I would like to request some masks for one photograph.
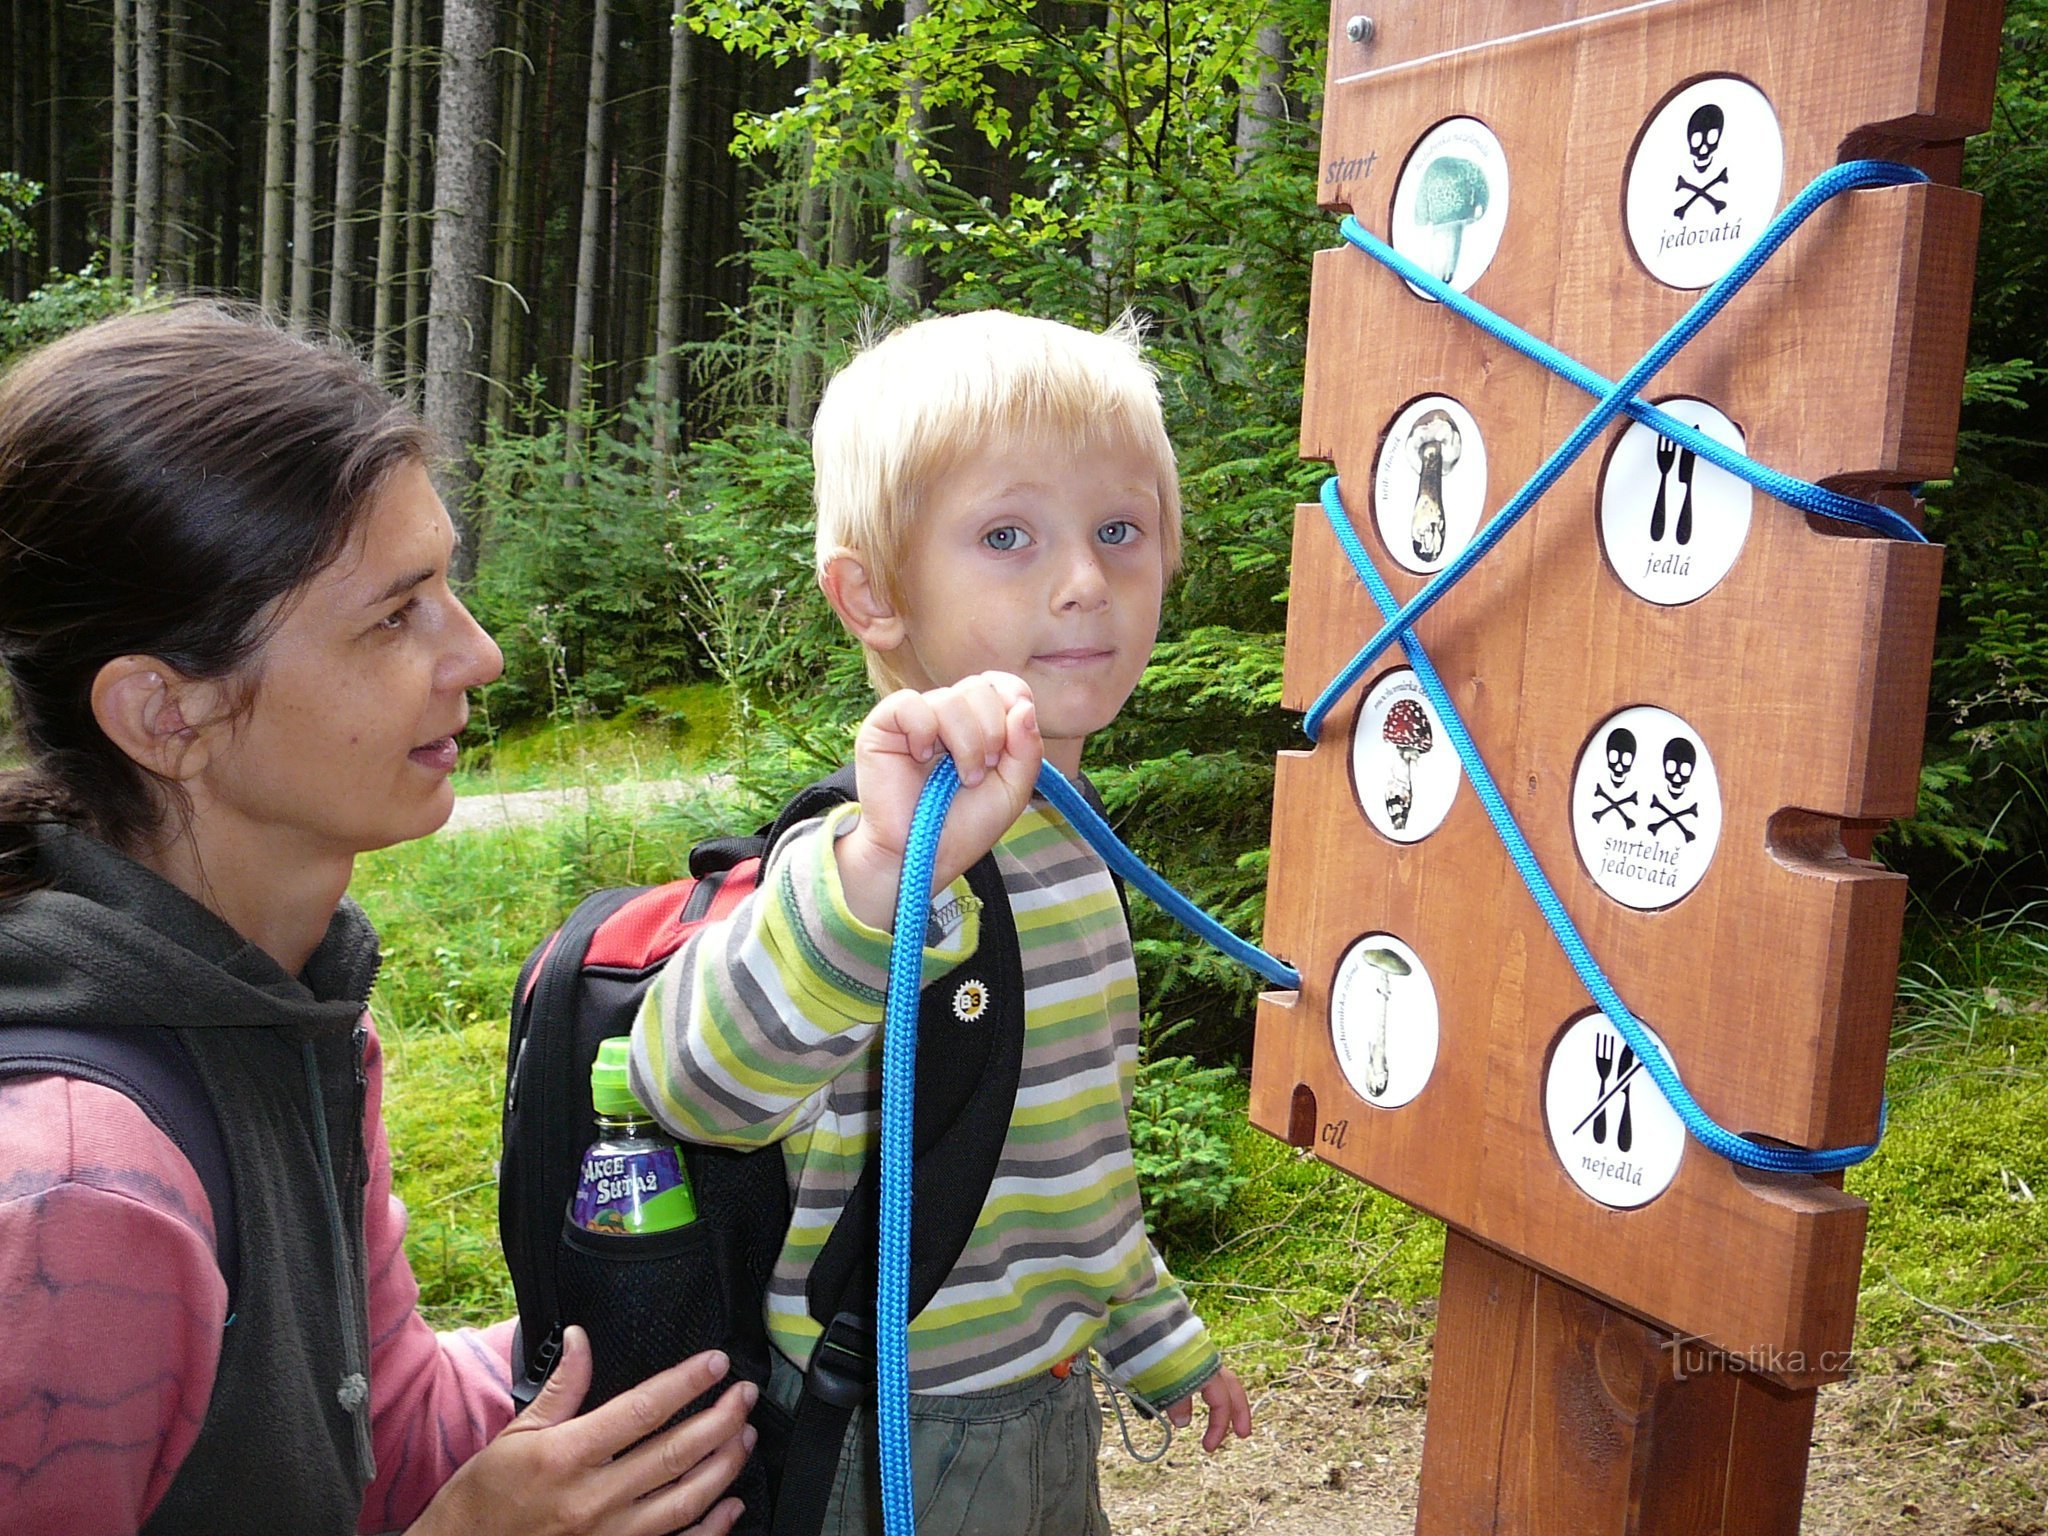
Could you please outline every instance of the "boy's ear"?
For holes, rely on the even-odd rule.
[[[902,644],[906,633],[904,620],[871,580],[865,564],[855,551],[842,551],[828,559],[818,579],[830,605],[855,638],[874,651],[889,651]]]
[[[95,676],[90,699],[95,719],[108,739],[146,771],[173,782],[185,782],[203,771],[212,756],[213,733],[205,727],[217,718],[221,701],[219,684],[190,680],[156,657],[129,654],[106,663]]]

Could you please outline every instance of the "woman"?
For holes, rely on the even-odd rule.
[[[579,1419],[589,1350],[574,1330],[551,1384],[516,1422],[507,1393],[506,1329],[436,1336],[418,1316],[380,1117],[381,1053],[363,1007],[377,966],[376,936],[345,893],[356,854],[435,831],[447,818],[467,692],[498,675],[502,656],[449,588],[454,530],[427,476],[428,434],[353,359],[206,303],[108,321],[43,349],[0,378],[0,645],[28,767],[0,783],[0,1024],[171,1028],[188,1053],[218,1122],[233,1182],[239,1278],[230,1317],[210,1206],[192,1164],[133,1101],[96,1083],[50,1074],[0,1081],[0,1527],[14,1533],[461,1531],[727,1532],[739,1506],[718,1498],[751,1446],[748,1384],[660,1436],[646,1437],[726,1370],[722,1355],[698,1356]]]

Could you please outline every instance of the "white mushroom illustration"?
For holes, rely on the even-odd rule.
[[[1412,765],[1417,758],[1432,749],[1433,731],[1426,713],[1418,700],[1404,698],[1396,701],[1388,711],[1382,726],[1382,737],[1399,755],[1399,767],[1387,786],[1385,802],[1390,819],[1396,831],[1405,829],[1412,806],[1413,796]]]
[[[1447,520],[1443,502],[1444,475],[1457,464],[1462,454],[1462,436],[1452,416],[1440,407],[1424,414],[1412,425],[1406,439],[1406,448],[1411,464],[1419,474],[1411,525],[1411,539],[1416,558],[1432,562],[1443,554],[1447,532]]]
[[[1464,229],[1484,216],[1490,199],[1485,172],[1472,161],[1456,156],[1442,156],[1429,163],[1423,171],[1415,205],[1415,221],[1431,232],[1428,267],[1442,281],[1450,284],[1457,267]]]
[[[1387,1052],[1390,1002],[1393,979],[1411,975],[1412,967],[1393,949],[1373,946],[1362,951],[1362,958],[1380,972],[1375,1030],[1368,1044],[1367,1077],[1367,1096],[1376,1098],[1389,1090],[1391,1075]]]

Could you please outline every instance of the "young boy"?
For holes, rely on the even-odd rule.
[[[910,1333],[913,1478],[921,1532],[1061,1536],[1107,1531],[1095,1486],[1100,1414],[1073,1357],[1095,1350],[1111,1378],[1186,1425],[1196,1394],[1210,1407],[1205,1449],[1251,1432],[1248,1400],[1149,1242],[1132,1165],[1127,1118],[1138,1047],[1138,998],[1129,933],[1105,865],[1033,790],[1041,757],[1075,778],[1086,738],[1113,720],[1147,664],[1180,538],[1179,489],[1152,373],[1128,324],[1102,335],[1000,312],[923,320],[866,349],[830,383],[815,421],[818,579],[884,693],[855,738],[859,799],[785,836],[748,904],[680,952],[654,987],[633,1032],[633,1086],[662,1119],[689,1140],[785,1147],[796,1214],[767,1296],[769,1330],[781,1356],[769,1394],[788,1407],[821,1330],[806,1308],[805,1281],[873,1147],[889,936],[909,819],[938,749],[952,753],[963,782],[941,836],[924,964],[927,983],[975,953],[983,924],[962,874],[992,849],[1016,926],[1024,987],[1025,1055],[1000,1167],[970,1241]],[[857,1420],[835,1482],[826,1532],[880,1530],[869,1426]],[[964,1022],[987,1005],[968,982],[952,1002]]]

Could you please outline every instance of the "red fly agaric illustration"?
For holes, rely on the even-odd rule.
[[[1447,519],[1443,503],[1444,475],[1458,463],[1463,451],[1462,436],[1451,415],[1439,407],[1424,414],[1410,428],[1406,441],[1407,454],[1419,477],[1411,522],[1411,540],[1416,557],[1431,562],[1443,554],[1447,533]]]
[[[1442,282],[1451,283],[1457,266],[1464,229],[1484,216],[1489,202],[1489,189],[1484,171],[1471,161],[1457,156],[1442,156],[1429,163],[1424,169],[1415,204],[1415,223],[1431,231],[1430,258],[1425,264]]]
[[[1413,795],[1412,765],[1417,758],[1430,750],[1433,744],[1433,730],[1423,707],[1416,699],[1404,698],[1395,702],[1389,710],[1382,727],[1382,738],[1397,751],[1400,764],[1396,774],[1388,783],[1385,801],[1390,820],[1397,831],[1405,829],[1412,805]]]

